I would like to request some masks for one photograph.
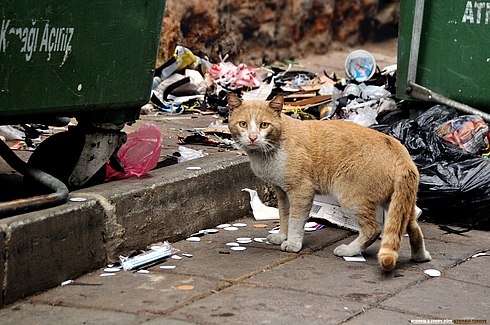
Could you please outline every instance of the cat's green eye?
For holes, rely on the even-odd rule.
[[[270,123],[266,122],[261,122],[260,124],[260,128],[263,129],[265,129],[269,127]]]
[[[247,122],[243,121],[240,121],[238,124],[240,127],[245,128],[247,127]]]

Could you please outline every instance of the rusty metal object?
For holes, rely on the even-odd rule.
[[[0,141],[0,156],[13,168],[25,176],[29,176],[54,192],[49,194],[41,195],[0,203],[0,217],[3,217],[49,207],[62,204],[66,202],[68,197],[69,191],[65,184],[56,178],[38,169],[27,166],[27,164],[14,153],[11,150],[3,141]]]

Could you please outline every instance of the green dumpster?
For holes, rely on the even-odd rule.
[[[92,121],[122,123],[138,118],[139,108],[148,100],[159,41],[165,2],[161,0],[147,1],[122,0],[115,2],[92,1],[86,2],[51,0],[7,0],[0,3],[0,124],[12,124],[16,122],[24,122],[48,115],[74,116],[89,117]]]
[[[91,184],[99,183],[104,180],[105,164],[109,161],[121,170],[125,167],[117,159],[117,151],[127,138],[122,129],[126,123],[132,123],[139,118],[140,108],[149,101],[165,6],[165,0],[141,1],[123,0],[111,1],[11,0],[2,0],[0,4],[0,125],[40,123],[54,125],[73,117],[77,118],[78,124],[43,141],[36,149],[25,166],[6,150],[6,144],[0,141],[0,155],[13,167],[29,178],[61,193],[66,193],[58,181],[70,190]],[[50,176],[55,178],[50,184],[42,182]],[[90,182],[97,174],[97,181]],[[13,210],[10,204],[5,210]],[[15,209],[20,204],[14,202]]]
[[[400,21],[398,47],[397,97],[404,99],[413,99],[413,97],[430,100],[437,96],[475,108],[484,113],[490,111],[490,2],[486,1],[451,0],[433,0],[429,1],[417,0],[401,0],[400,9]],[[423,90],[431,90],[419,92],[411,86],[421,86]]]

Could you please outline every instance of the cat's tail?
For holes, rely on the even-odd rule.
[[[384,223],[384,229],[380,249],[378,253],[378,260],[382,268],[387,271],[394,269],[397,260],[401,242],[409,221],[415,217],[415,212],[416,196],[418,188],[419,177],[418,172],[415,166],[407,169],[406,164],[398,170],[404,172],[399,172],[394,181],[394,189],[389,206],[387,216]]]

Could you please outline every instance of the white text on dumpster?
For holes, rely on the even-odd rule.
[[[462,19],[462,23],[477,24],[490,24],[490,2],[471,1],[467,1],[464,13]]]
[[[38,24],[38,20],[32,20],[30,26],[16,26],[15,21],[8,19],[2,20],[0,35],[0,53],[5,53],[11,44],[16,44],[13,40],[17,37],[20,42],[19,52],[23,54],[26,61],[30,61],[34,53],[38,52],[47,54],[46,61],[50,61],[52,53],[59,52],[64,53],[63,62],[64,63],[68,55],[72,50],[71,42],[75,31],[74,27],[51,27],[49,21],[43,21]]]

